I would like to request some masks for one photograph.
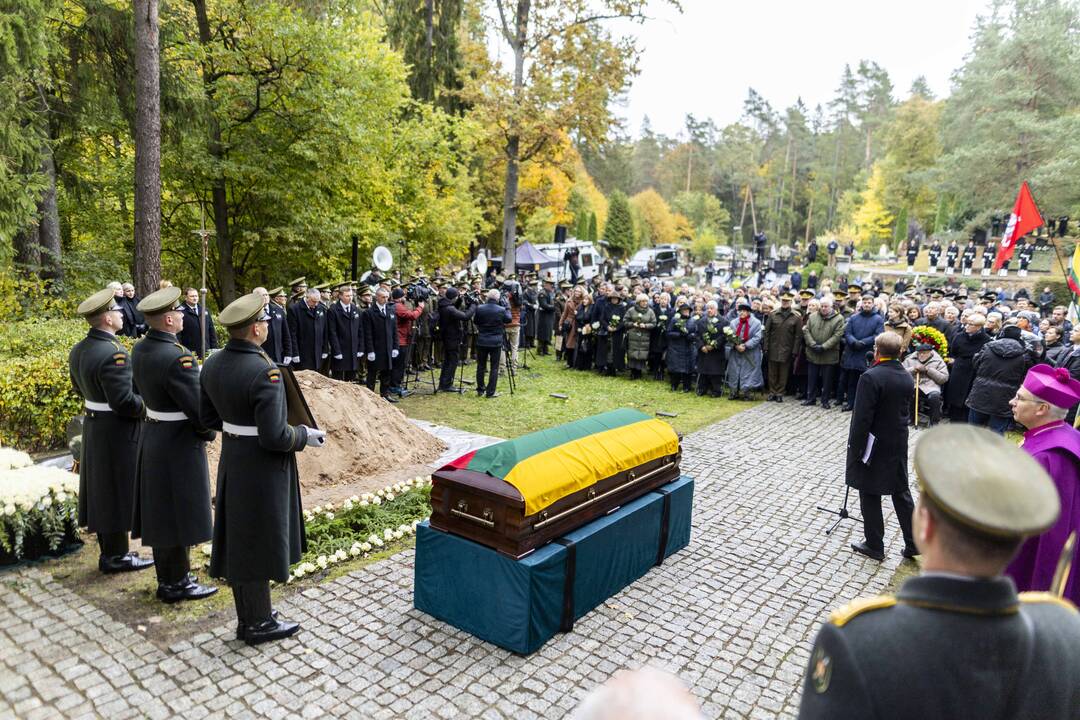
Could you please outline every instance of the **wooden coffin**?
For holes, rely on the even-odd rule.
[[[633,411],[614,411],[546,431],[539,444],[532,435],[493,446],[488,455],[497,459],[478,468],[467,466],[469,455],[432,473],[432,527],[470,539],[516,559],[680,476],[681,449],[677,437],[667,424]],[[513,452],[547,446],[565,461],[560,466],[556,457],[555,466],[565,467],[566,479],[548,478],[548,490],[552,483],[560,487],[556,493],[528,500],[521,490],[501,474],[516,482],[521,478]],[[644,435],[628,427],[624,432],[616,422],[639,421],[643,419],[667,429],[657,433],[654,425]],[[569,434],[562,429],[581,424],[614,425],[589,436]],[[539,458],[543,468],[553,467],[551,455]],[[538,453],[520,460],[520,464],[537,462]],[[564,495],[568,485],[578,488]]]

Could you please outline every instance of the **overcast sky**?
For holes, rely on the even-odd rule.
[[[898,98],[905,98],[913,78],[924,74],[938,98],[948,93],[950,74],[962,64],[976,16],[988,6],[987,0],[911,0],[884,2],[877,0],[682,0],[683,14],[653,0],[648,13],[655,19],[643,25],[628,25],[642,51],[639,76],[634,79],[625,107],[616,108],[631,135],[637,136],[644,116],[648,115],[654,131],[674,137],[683,131],[685,114],[713,118],[719,127],[739,119],[748,88],[753,87],[779,111],[801,97],[810,110],[818,103],[825,104],[835,94],[845,62],[856,66],[861,58],[875,61],[889,72]]]

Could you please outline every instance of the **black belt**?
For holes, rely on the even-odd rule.
[[[576,549],[575,542],[567,538],[559,538],[553,541],[565,547],[567,554],[565,563],[563,601],[563,606],[559,631],[564,632],[570,632],[574,626],[574,595],[573,590],[576,571]]]

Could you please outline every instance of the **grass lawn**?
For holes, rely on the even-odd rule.
[[[698,396],[694,393],[671,392],[667,381],[642,380],[632,381],[627,377],[602,377],[594,372],[571,371],[552,357],[533,357],[530,353],[529,370],[517,370],[516,394],[511,398],[507,378],[501,376],[498,386],[501,397],[490,399],[477,397],[472,385],[466,385],[466,393],[419,394],[407,398],[397,405],[409,416],[477,433],[510,438],[616,408],[634,407],[650,415],[658,411],[676,413],[676,417],[666,418],[679,433],[687,433],[727,418],[754,403]],[[464,369],[464,378],[475,379],[475,363]],[[549,397],[552,392],[570,396],[566,400]]]

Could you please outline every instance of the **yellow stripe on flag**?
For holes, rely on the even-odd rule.
[[[1071,264],[1071,269],[1074,277],[1080,278],[1080,243],[1078,243],[1074,251]]]
[[[668,423],[655,419],[649,419],[636,423],[594,434],[560,445],[532,456],[517,464],[504,479],[518,490],[525,500],[525,515],[533,515],[566,496],[592,485],[597,481],[667,455],[678,453],[679,442],[677,435]]]

